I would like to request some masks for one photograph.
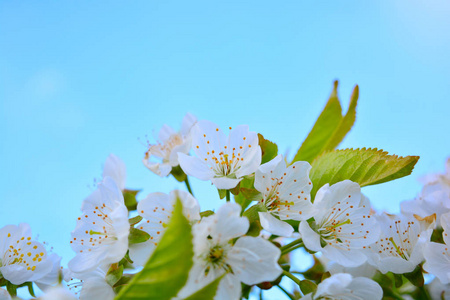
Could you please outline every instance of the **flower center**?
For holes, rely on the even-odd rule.
[[[31,237],[27,237],[21,236],[17,241],[12,240],[11,234],[8,233],[7,238],[8,247],[4,253],[2,259],[0,259],[0,266],[13,265],[18,265],[24,267],[30,271],[35,271],[37,264],[43,260],[46,256],[46,252],[43,246],[35,241],[31,241]]]
[[[171,152],[172,152],[173,148],[182,144],[183,142],[183,138],[179,135],[181,134],[174,134],[169,137],[169,139],[164,143],[160,143],[153,145],[149,145],[149,149],[145,155],[146,160],[147,159],[152,155],[156,156],[160,158],[165,162],[169,160]]]
[[[218,245],[220,244],[210,247],[209,251],[207,254],[205,258],[206,263],[205,274],[203,275],[207,276],[211,269],[211,268],[216,269],[222,269],[226,271],[227,272],[232,272],[231,266],[230,265],[226,263],[226,255],[229,248],[225,245]]]
[[[234,151],[232,152],[231,156],[227,153],[222,151],[218,154],[218,158],[217,156],[212,156],[212,158],[215,164],[215,171],[217,175],[222,176],[229,176],[233,174],[240,168],[239,163],[239,158],[235,156]]]
[[[92,248],[97,247],[103,244],[108,244],[116,240],[117,240],[115,230],[113,226],[113,222],[108,215],[108,214],[112,213],[112,209],[108,207],[104,204],[100,206],[96,206],[92,211],[85,211],[85,214],[78,218],[79,222],[81,220],[86,224],[88,228],[84,231],[80,231],[77,235],[73,237],[70,243],[80,247],[79,252],[82,253],[84,249],[89,252],[92,251]]]
[[[224,249],[220,246],[218,245],[210,249],[208,260],[213,264],[218,264],[222,260],[224,252]]]

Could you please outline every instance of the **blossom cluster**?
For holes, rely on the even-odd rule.
[[[193,261],[187,279],[177,292],[176,299],[185,299],[220,279],[214,299],[240,299],[248,293],[279,287],[291,299],[381,299],[387,293],[398,298],[412,290],[400,288],[406,285],[423,287],[423,272],[431,274],[434,278],[423,295],[432,299],[450,298],[450,159],[445,173],[426,177],[421,193],[414,200],[401,202],[401,213],[394,215],[374,210],[368,198],[362,193],[360,184],[350,178],[316,187],[317,191],[313,193],[315,187],[310,175],[314,167],[308,161],[289,161],[282,155],[274,155],[264,161],[263,137],[243,125],[224,130],[211,121],[197,119],[192,114],[186,114],[179,132],[166,125],[160,130],[158,143],[149,146],[142,162],[151,171],[161,177],[173,176],[186,183],[187,191],[175,190],[167,194],[155,191],[133,205],[126,202],[125,197],[136,196],[137,191],[126,190],[126,166],[116,155],[110,155],[104,165],[103,178],[96,188],[84,201],[69,242],[74,254],[66,269],[60,265],[61,258],[31,236],[31,229],[27,224],[7,225],[0,229],[0,282],[7,290],[0,288],[0,299],[11,299],[17,288],[35,283],[43,292],[39,299],[113,299],[120,290],[131,284],[127,280],[143,268],[158,248],[171,221],[178,201],[182,204],[182,213],[192,229]],[[227,200],[214,211],[202,212],[199,202],[193,195],[188,180],[189,176],[212,183],[217,189],[219,197]],[[316,258],[316,262],[322,269],[313,267],[306,272],[294,272],[288,263],[290,253],[302,247]],[[293,291],[288,291],[280,285],[280,278],[289,278],[296,284]],[[385,278],[396,280],[395,284],[387,285]],[[131,270],[127,275],[122,270]]]

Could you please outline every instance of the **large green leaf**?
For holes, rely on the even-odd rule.
[[[313,189],[310,195],[314,196],[319,188],[328,183],[333,184],[343,180],[348,179],[358,183],[361,187],[386,182],[409,175],[412,171],[419,158],[418,156],[412,156],[400,157],[396,155],[390,155],[386,152],[382,150],[361,148],[363,149],[354,149],[336,150],[325,153],[314,160],[311,168],[310,178],[313,183]]]
[[[338,81],[334,81],[334,88],[326,105],[309,134],[299,149],[292,162],[299,161],[307,161],[311,163],[315,158],[325,151],[335,149],[343,139],[353,126],[356,116],[356,107],[359,94],[358,86],[355,87],[351,98],[349,108],[345,116],[342,116],[342,108],[337,93]]]
[[[164,300],[169,299],[177,295],[178,291],[183,287],[187,280],[189,271],[193,264],[193,249],[191,228],[188,221],[183,215],[181,202],[178,199],[173,214],[166,231],[162,237],[160,242],[142,271],[135,276],[128,286],[124,287],[116,298],[121,300],[130,299]]]
[[[216,279],[206,286],[188,297],[183,300],[213,300],[215,296],[220,282],[224,276],[225,274]]]

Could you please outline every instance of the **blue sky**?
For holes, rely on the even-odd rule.
[[[308,133],[326,102],[334,79],[340,79],[339,94],[346,108],[354,84],[360,85],[360,102],[355,126],[340,147],[378,147],[395,154],[422,156],[412,176],[389,183],[363,189],[377,208],[397,212],[399,201],[414,197],[420,189],[417,179],[425,173],[443,171],[445,159],[450,153],[449,125],[450,93],[450,2],[402,0],[398,1],[229,1],[220,3],[209,1],[82,1],[73,2],[54,1],[0,1],[0,149],[0,187],[2,191],[0,215],[0,226],[28,222],[41,240],[48,241],[66,262],[73,256],[68,241],[83,199],[91,192],[94,178],[100,178],[102,165],[109,153],[116,153],[128,166],[128,187],[143,190],[141,196],[154,191],[168,192],[174,188],[184,188],[170,178],[160,179],[143,167],[141,160],[146,149],[139,140],[149,136],[150,142],[164,122],[178,128],[186,111],[224,126],[246,124],[278,144],[282,153],[294,153]],[[220,203],[213,188],[207,183],[192,179],[193,187],[204,209],[216,208]]]

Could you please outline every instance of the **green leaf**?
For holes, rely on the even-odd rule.
[[[116,263],[117,264],[112,264],[107,273],[105,279],[107,283],[111,286],[114,286],[121,278],[123,274],[123,269],[124,269],[123,265],[120,265]]]
[[[224,273],[223,275],[219,277],[203,288],[186,298],[183,300],[212,300],[215,296],[220,282],[225,275]]]
[[[311,163],[315,158],[325,151],[334,149],[343,139],[352,127],[356,117],[356,108],[359,92],[358,86],[355,86],[351,99],[348,111],[346,115],[342,117],[342,108],[337,93],[338,81],[334,81],[334,88],[326,105],[307,137],[299,149],[291,164],[297,161],[307,161]]]
[[[252,206],[247,210],[244,212],[243,216],[247,217],[249,219],[250,223],[254,221],[259,220],[259,212],[267,212],[267,209],[263,204],[259,203]]]
[[[17,296],[17,286],[13,284],[8,281],[6,285],[8,293],[12,296],[12,297]]]
[[[237,195],[240,193],[240,182],[236,185],[237,186],[229,190],[232,194],[236,196]]]
[[[180,182],[184,182],[185,181],[187,176],[184,172],[179,165],[178,166],[172,167],[171,173],[176,180]]]
[[[240,183],[240,191],[239,195],[235,195],[234,198],[236,203],[240,204],[242,209],[242,213],[249,205],[253,201],[248,199],[249,193],[246,193],[246,190],[254,189],[254,175],[250,175],[252,176],[246,176]]]
[[[133,263],[133,262],[130,257],[129,255],[129,251],[128,249],[124,257],[119,261],[119,265],[124,265],[124,268],[134,268],[131,266]]]
[[[220,199],[222,199],[226,197],[227,190],[222,189],[218,189],[218,191]]]
[[[7,280],[3,278],[1,272],[0,273],[0,286],[6,286],[8,282]]]
[[[124,202],[129,211],[135,210],[137,209],[137,205],[136,196],[139,192],[139,190],[130,190],[126,189],[123,191],[124,201]]]
[[[31,282],[27,282],[24,284],[28,287],[28,291],[31,296],[35,298],[36,297],[34,292],[33,283]]]
[[[259,220],[255,220],[251,222],[250,222],[248,231],[247,231],[246,235],[249,236],[258,237],[262,228],[262,227]]]
[[[390,155],[386,152],[382,150],[361,148],[363,149],[354,149],[336,150],[325,153],[313,161],[310,177],[313,184],[313,188],[311,192],[313,198],[318,189],[327,183],[332,184],[348,179],[358,183],[361,187],[391,181],[409,175],[412,171],[419,158],[418,156],[412,156],[400,157],[396,155]]]
[[[312,293],[314,293],[317,289],[317,285],[313,282],[309,280],[301,280],[299,285],[302,292],[305,295]]]
[[[116,294],[118,294],[122,288],[123,289],[126,285],[127,286],[130,281],[132,280],[135,275],[136,274],[125,274],[114,284],[113,288]]]
[[[182,204],[178,198],[171,220],[168,225],[167,229],[153,253],[141,272],[136,274],[131,283],[122,289],[116,299],[124,300],[139,299],[158,300],[169,299],[177,295],[178,291],[184,286],[188,278],[189,271],[193,264],[193,249],[191,227],[182,212]]]
[[[278,152],[278,146],[274,143],[266,139],[262,135],[258,133],[259,144],[261,148],[262,152],[262,159],[261,164],[263,164],[271,160],[277,156]]]
[[[146,232],[133,227],[131,227],[129,237],[128,235],[129,244],[134,244],[146,242],[149,238],[150,240],[150,235]]]
[[[138,215],[139,216],[134,217],[129,219],[129,222],[130,226],[133,226],[140,222],[143,218],[144,217],[142,217]]]
[[[335,149],[342,141],[346,135],[351,129],[356,119],[356,109],[357,103],[359,96],[359,87],[356,85],[352,93],[348,110],[345,116],[341,120],[338,127],[336,129],[324,149],[324,151],[331,150]]]
[[[323,265],[316,257],[317,256],[313,256],[314,261],[314,265],[306,271],[302,273],[305,278],[308,279],[312,280],[317,281],[317,282],[321,280],[322,276],[325,271],[325,269]]]
[[[127,284],[132,280],[135,275],[136,274],[123,274],[123,276],[115,283],[113,287],[116,288],[120,286],[126,285]]]
[[[393,273],[394,284],[396,288],[400,288],[403,284],[403,278],[401,274],[397,274]]]
[[[243,299],[248,299],[250,295],[251,289],[252,291],[252,286],[247,285],[243,283],[241,283],[241,292],[242,290],[241,294]]]
[[[202,218],[207,217],[214,214],[215,213],[211,210],[205,210],[207,211],[200,212],[200,217]]]
[[[245,199],[242,199],[240,204],[241,204],[242,209],[244,209],[248,207],[253,201],[260,201],[262,198],[262,194],[258,191],[257,190],[252,188],[253,189],[245,188],[241,188],[241,192],[244,198]]]
[[[406,273],[402,275],[407,278],[412,284],[418,287],[423,287],[424,283],[424,279],[422,269],[420,265],[416,267],[415,270],[409,273]]]

